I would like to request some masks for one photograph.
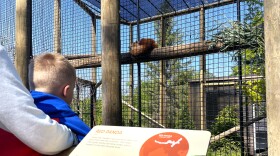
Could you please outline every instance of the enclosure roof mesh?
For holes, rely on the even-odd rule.
[[[189,9],[205,5],[216,2],[221,2],[225,0],[139,0],[139,19],[147,18],[152,17],[156,15],[164,14],[172,12],[177,12],[183,10]],[[120,15],[121,19],[122,19],[129,22],[132,21],[136,21],[138,18],[137,0],[120,0]],[[100,9],[101,5],[101,4],[100,0],[86,0],[90,3]]]

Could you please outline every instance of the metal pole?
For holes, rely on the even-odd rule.
[[[138,74],[138,108],[139,112],[138,113],[139,126],[140,128],[142,124],[141,123],[141,111],[142,113],[141,104],[141,63],[138,62],[137,64]],[[140,2],[141,1],[137,0],[137,37],[139,42],[140,38],[140,22],[139,24],[140,20]]]
[[[243,111],[243,107],[242,84],[242,61],[241,50],[239,50],[238,55],[238,78],[239,94],[238,93],[239,101],[239,108],[240,128],[241,146],[241,156],[244,156],[244,130]],[[240,8],[240,0],[238,0],[236,1],[237,5],[237,19],[239,23],[241,21]]]

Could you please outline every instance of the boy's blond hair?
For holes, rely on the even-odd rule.
[[[51,93],[55,93],[57,88],[58,89],[63,86],[63,85],[68,84],[74,85],[76,78],[76,74],[75,69],[68,61],[68,60],[58,53],[44,53],[34,57],[34,59],[30,61],[29,68],[29,85],[31,90],[41,90]]]

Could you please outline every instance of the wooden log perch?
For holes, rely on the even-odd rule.
[[[82,68],[96,67],[100,67],[101,65],[101,55],[100,55],[93,57],[89,57],[77,59],[72,59],[68,61],[73,65],[73,67],[77,69]]]
[[[238,125],[234,127],[219,134],[215,136],[211,137],[210,143],[217,141],[220,139],[221,139],[227,136],[240,130],[240,125]],[[265,116],[261,116],[254,118],[251,120],[243,124],[245,125],[242,126],[246,127],[250,126],[252,124],[265,118],[267,117]]]
[[[222,45],[220,44],[215,45],[217,46],[210,47],[211,43],[209,42],[196,42],[198,43],[194,43],[183,45],[172,46],[157,48],[155,48],[150,54],[137,57],[133,57],[128,53],[122,53],[121,56],[121,64],[131,64],[141,62],[155,61],[162,60],[178,58],[201,55],[202,54],[206,54],[219,52],[220,49]],[[100,67],[101,65],[101,55],[94,56],[90,55],[79,55],[75,56],[64,56],[69,59],[70,63],[76,68]]]
[[[149,121],[152,122],[152,123],[157,125],[158,126],[162,128],[165,128],[165,126],[159,123],[147,115],[142,112],[141,111],[141,115]],[[128,107],[132,110],[138,113],[139,111],[139,110],[131,105],[127,102],[123,100],[122,99],[122,103]]]
[[[77,59],[90,58],[97,57],[91,54],[87,54],[89,55],[64,55],[65,58],[69,60]]]
[[[211,42],[207,41],[203,42],[198,42],[189,44],[172,46],[156,48],[150,53],[146,55],[144,55],[137,57],[133,57],[129,52],[127,53],[121,53],[121,64],[130,64],[143,62],[154,61],[171,59],[187,57],[200,55],[205,54],[217,53],[220,52],[223,45],[219,43],[214,46]],[[65,56],[74,67],[78,69],[81,68],[101,67],[101,55],[77,55],[75,56]],[[251,48],[247,46],[237,45],[236,46],[227,48],[227,51],[230,51],[240,49],[249,48]]]
[[[211,137],[210,143],[214,142],[227,136],[231,134],[240,130],[240,125],[239,125],[237,126],[236,126],[230,129],[215,136]]]

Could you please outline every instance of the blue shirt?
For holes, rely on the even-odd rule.
[[[31,94],[37,107],[52,118],[58,119],[58,122],[64,125],[65,125],[73,131],[77,136],[79,141],[81,141],[91,129],[81,120],[75,112],[73,112],[69,105],[63,100],[60,98],[51,94],[35,91],[31,91]]]

